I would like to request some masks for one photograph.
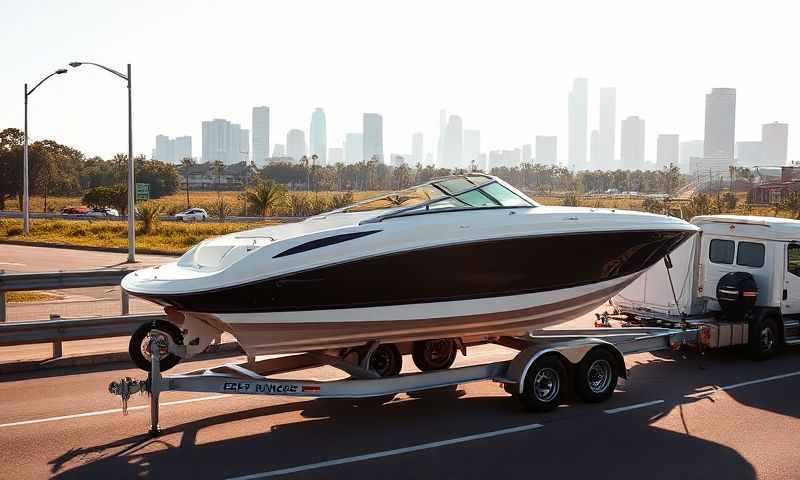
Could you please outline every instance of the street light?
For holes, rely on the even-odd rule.
[[[29,232],[29,178],[28,145],[28,98],[41,84],[54,75],[67,73],[67,69],[62,68],[55,71],[44,78],[30,90],[28,90],[28,84],[24,83],[24,144],[23,167],[23,234],[28,236]]]
[[[96,63],[88,62],[72,62],[68,65],[72,67],[78,67],[85,64],[99,67],[127,81],[128,95],[128,185],[128,203],[127,207],[128,219],[128,263],[135,262],[135,208],[134,185],[134,166],[132,140],[132,117],[131,82],[131,64],[127,64],[127,76],[115,70]]]

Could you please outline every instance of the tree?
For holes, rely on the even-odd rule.
[[[138,212],[143,222],[142,233],[147,234],[151,233],[160,220],[161,206],[153,203],[148,202],[138,206]]]
[[[281,199],[285,194],[285,189],[274,182],[270,181],[260,181],[252,188],[247,190],[246,194],[248,201],[260,216],[267,216],[271,210]]]
[[[193,159],[189,157],[184,157],[186,158],[181,159],[181,163],[183,170],[185,181],[186,198],[187,206],[187,210],[191,208],[190,203],[190,199],[189,195],[190,189],[190,181],[189,183],[190,169],[195,163]]]
[[[82,202],[92,207],[113,207],[123,214],[125,213],[127,206],[127,186],[124,184],[118,184],[109,187],[101,186],[93,188],[87,191],[82,198]]]

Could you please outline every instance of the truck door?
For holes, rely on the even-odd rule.
[[[781,310],[784,315],[796,315],[800,316],[800,243],[789,243],[786,247],[784,274],[784,287],[781,306]]]

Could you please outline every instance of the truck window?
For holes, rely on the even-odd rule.
[[[709,255],[709,259],[712,263],[727,264],[733,264],[735,247],[735,241],[714,239],[710,241]]]
[[[787,271],[792,274],[800,277],[800,245],[796,244],[788,244]]]
[[[765,248],[763,244],[750,242],[739,242],[736,261],[737,265],[758,268],[763,267],[764,263]]]

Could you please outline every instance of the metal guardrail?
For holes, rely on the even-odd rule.
[[[293,222],[298,222],[304,220],[309,217],[296,217],[274,216],[267,217],[253,216],[228,216],[221,220],[212,216],[208,220],[195,222],[200,223],[206,222],[213,223],[240,222],[240,223],[249,222],[273,221],[286,223]],[[39,219],[81,220],[100,221],[122,221],[128,218],[125,216],[93,216],[77,214],[70,214],[64,215],[56,213],[30,212],[30,218]],[[22,218],[22,213],[14,211],[0,211],[0,218]],[[183,222],[172,215],[161,215],[160,220],[165,221]]]
[[[157,319],[165,318],[163,314],[129,315],[129,300],[127,292],[121,292],[121,315],[117,316],[62,319],[5,323],[6,317],[6,292],[15,291],[65,289],[119,285],[123,277],[135,270],[129,269],[103,269],[97,270],[27,273],[0,273],[0,346],[8,346],[39,343],[53,343],[53,358],[62,356],[62,342],[67,341],[130,335],[140,324]]]
[[[122,336],[130,335],[143,323],[166,318],[165,314],[141,314],[139,315],[125,315],[110,317],[104,317],[64,319],[24,322],[15,322],[0,324],[0,346],[11,346],[44,343],[53,343],[53,357],[58,359],[62,354],[62,342],[69,341]]]

